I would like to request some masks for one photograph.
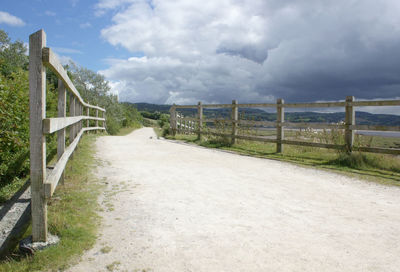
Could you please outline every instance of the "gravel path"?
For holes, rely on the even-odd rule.
[[[81,262],[69,271],[212,271],[400,271],[400,188],[386,187],[318,170],[304,168],[276,161],[248,157],[157,139],[151,128],[143,128],[123,137],[100,137],[97,142],[97,157],[105,162],[98,169],[98,177],[107,183],[108,188],[100,200],[104,208],[101,233],[95,246],[84,255]]]

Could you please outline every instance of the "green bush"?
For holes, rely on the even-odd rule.
[[[21,176],[27,173],[29,166],[26,162],[29,156],[29,99],[28,72],[19,69],[17,72],[13,72],[8,78],[0,73],[0,184],[6,184],[11,182],[14,177]]]
[[[107,132],[111,135],[116,135],[119,131],[121,127],[121,124],[111,116],[109,116],[106,120]]]

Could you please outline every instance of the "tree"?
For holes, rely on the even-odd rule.
[[[124,105],[118,102],[118,96],[111,93],[109,83],[104,76],[88,69],[79,66],[71,61],[65,68],[68,70],[68,73],[75,86],[80,93],[83,99],[90,104],[97,105],[106,109],[106,124],[108,133],[112,134],[117,134],[120,128],[134,125],[138,125],[141,120],[141,114],[133,107]]]
[[[6,77],[10,76],[14,72],[15,72],[19,69],[27,70],[28,66],[28,56],[26,55],[27,49],[23,42],[19,41],[11,42],[11,41],[6,32],[0,29],[0,73]]]

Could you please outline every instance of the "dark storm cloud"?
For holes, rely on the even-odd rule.
[[[373,1],[369,0],[305,1],[253,1],[235,0],[213,1],[153,1],[151,6],[145,1],[114,0],[98,7],[101,12],[117,7],[112,25],[102,30],[103,37],[113,45],[121,45],[133,52],[143,52],[147,57],[124,60],[110,60],[110,68],[102,72],[113,82],[113,88],[119,92],[121,100],[138,102],[143,101],[158,103],[195,103],[200,100],[210,103],[229,103],[233,98],[243,102],[269,102],[281,97],[288,101],[342,100],[349,94],[361,99],[400,97],[400,2],[395,0]],[[118,9],[119,4],[128,8]]]

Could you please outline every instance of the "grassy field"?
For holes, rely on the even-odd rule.
[[[397,156],[355,152],[351,155],[338,151],[320,148],[302,146],[284,145],[284,153],[276,153],[276,144],[264,143],[252,141],[238,140],[236,144],[230,145],[229,138],[207,136],[201,141],[197,140],[197,135],[185,135],[179,134],[175,137],[169,136],[168,139],[174,139],[196,144],[210,148],[215,148],[234,152],[240,154],[289,162],[309,167],[313,167],[341,173],[366,180],[392,185],[400,186],[400,158]],[[356,143],[360,145],[374,143],[374,146],[397,147],[399,140],[398,138],[388,138],[372,136],[360,136]],[[298,135],[294,132],[290,132],[285,135],[297,140],[300,136],[304,140],[312,141],[304,135]]]
[[[94,142],[97,135],[91,134],[83,137],[80,143],[78,149],[74,154],[74,158],[68,162],[66,169],[66,176],[64,185],[59,185],[54,196],[48,204],[48,226],[49,232],[60,237],[61,241],[56,245],[35,253],[33,257],[20,256],[17,250],[8,258],[0,262],[0,271],[56,271],[63,270],[78,260],[79,256],[86,250],[92,247],[96,239],[97,227],[99,225],[100,219],[97,214],[98,207],[97,198],[102,189],[103,184],[94,178],[91,171],[95,164],[100,164],[93,158]],[[29,236],[32,228],[28,228],[21,238]]]

